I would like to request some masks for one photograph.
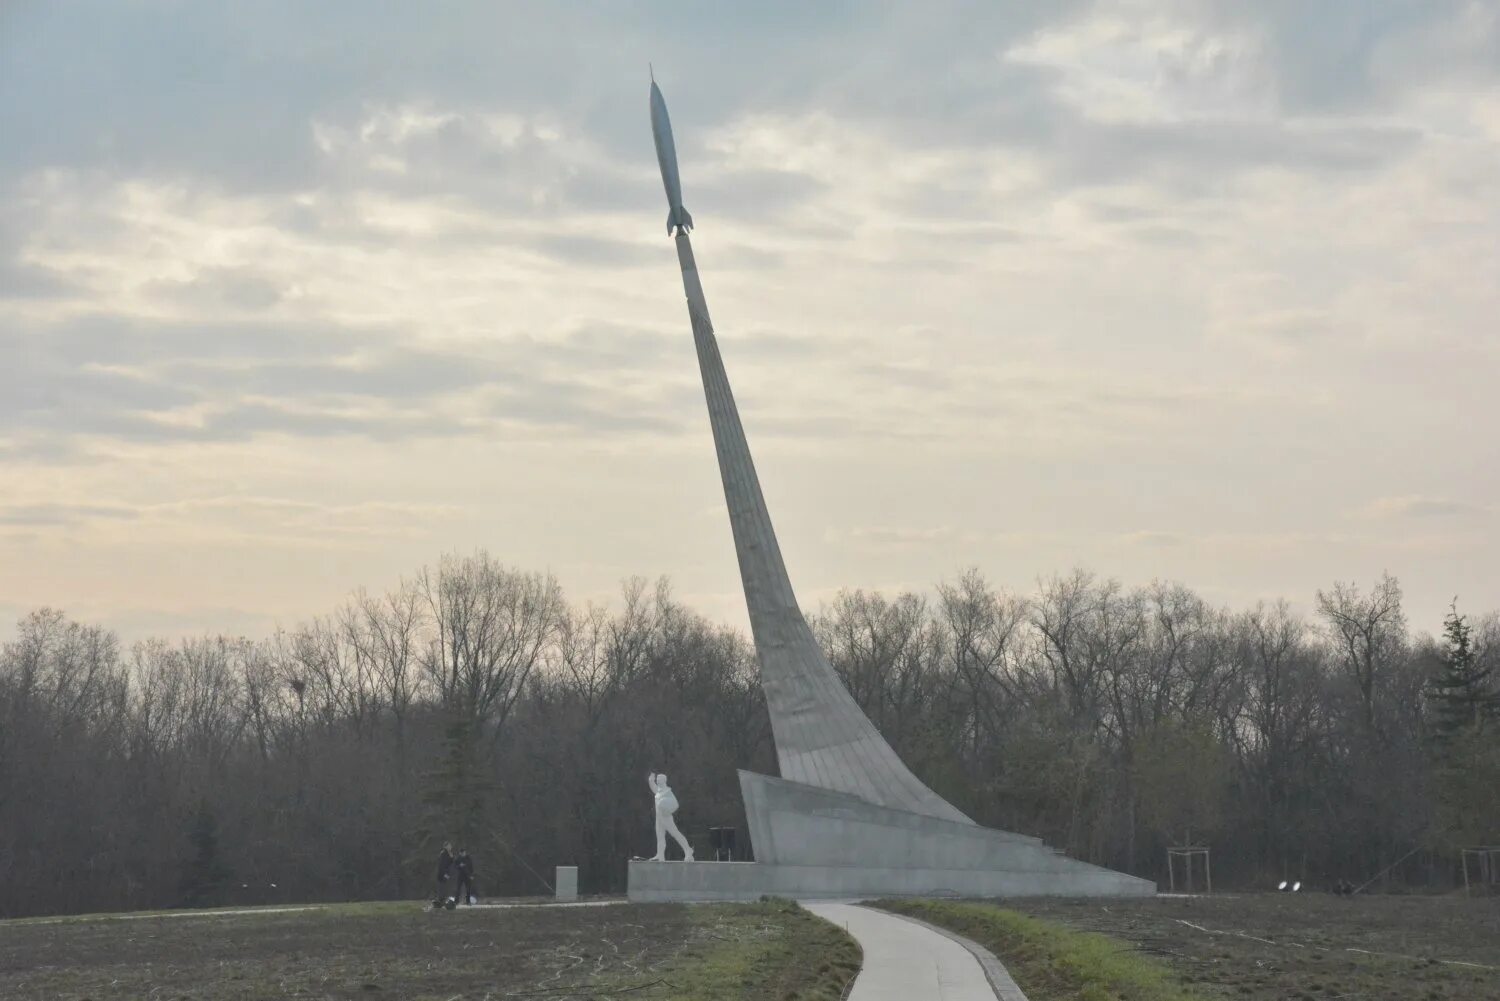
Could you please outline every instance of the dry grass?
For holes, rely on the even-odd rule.
[[[757,1001],[833,1001],[860,966],[858,947],[841,931],[789,903],[768,902],[740,906],[624,905],[594,908],[475,909],[433,913],[414,903],[349,905],[293,913],[0,923],[0,998],[58,1001],[149,998],[156,1001],[278,998],[449,1001],[513,998],[580,999],[618,997],[660,999],[745,998]]]
[[[1136,953],[1157,960],[1179,980],[1205,996],[1257,1001],[1301,1001],[1342,998],[1352,1001],[1492,1001],[1500,1000],[1500,899],[1398,896],[1339,897],[1309,893],[1103,901],[1029,899],[1006,901],[1005,907],[1076,930],[1106,934]]]

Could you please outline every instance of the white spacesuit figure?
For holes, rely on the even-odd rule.
[[[657,851],[652,861],[665,861],[666,836],[669,832],[681,847],[684,854],[684,861],[694,861],[694,855],[690,846],[675,824],[673,816],[679,805],[676,797],[669,785],[665,774],[649,773],[648,783],[654,795]]]

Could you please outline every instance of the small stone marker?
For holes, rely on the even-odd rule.
[[[557,866],[556,870],[555,883],[555,892],[556,900],[560,902],[576,901],[578,897],[578,866]]]

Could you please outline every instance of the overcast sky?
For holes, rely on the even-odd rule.
[[[1435,632],[1452,597],[1468,612],[1500,608],[1500,335],[1500,4],[1438,0],[976,3],[215,3],[7,0],[0,8],[0,615],[6,621],[44,604],[137,636],[223,630],[257,635],[333,609],[354,588],[384,589],[444,552],[486,548],[509,565],[554,572],[572,599],[608,600],[629,575],[672,577],[678,597],[716,619],[743,624],[742,598],[648,122],[648,61],[669,102],[709,305],[794,583],[809,610],[841,588],[926,589],[972,565],[1012,590],[1079,565],[1130,584],[1174,578],[1235,609],[1285,596],[1305,608],[1332,581],[1400,577],[1413,627]]]

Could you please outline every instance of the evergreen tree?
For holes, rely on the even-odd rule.
[[[217,822],[213,812],[206,801],[202,801],[191,822],[188,839],[193,851],[179,881],[179,902],[181,906],[190,907],[212,906],[223,902],[226,889],[232,874],[218,854]]]
[[[434,767],[424,774],[425,788],[422,799],[426,807],[426,823],[421,840],[429,847],[452,840],[455,848],[462,846],[475,848],[488,842],[487,836],[492,829],[492,806],[498,794],[498,787],[482,761],[483,749],[473,722],[456,715],[450,715],[442,741],[442,752]]]
[[[1481,665],[1472,647],[1470,628],[1464,616],[1458,615],[1455,604],[1444,623],[1445,648],[1440,655],[1440,667],[1427,688],[1433,716],[1433,739],[1440,745],[1449,743],[1461,732],[1480,727],[1500,717],[1500,697],[1491,680],[1491,669]]]

